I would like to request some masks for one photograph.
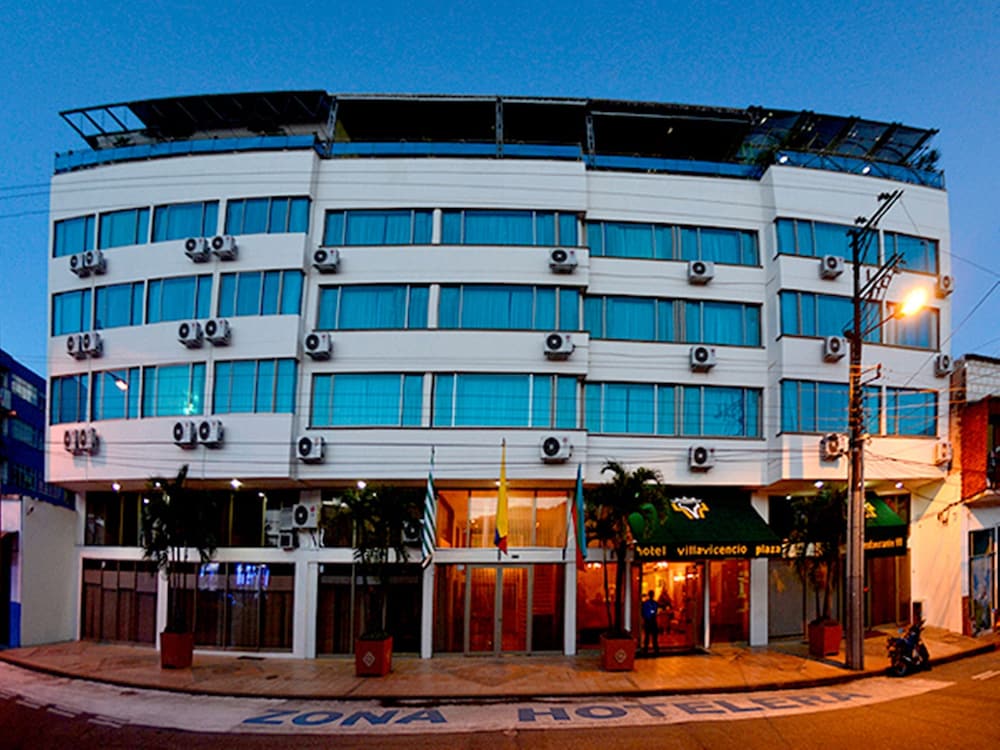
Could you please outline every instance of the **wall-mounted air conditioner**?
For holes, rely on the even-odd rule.
[[[211,256],[211,252],[208,239],[201,237],[191,237],[186,239],[184,245],[185,253],[189,259],[196,263],[203,263],[208,261]]]
[[[846,338],[842,336],[826,336],[823,340],[823,360],[827,362],[834,362],[838,361],[844,357],[848,350],[848,343]]]
[[[295,505],[292,514],[292,519],[293,527],[297,529],[318,529],[320,506],[318,502],[309,502],[307,503],[299,503]]]
[[[107,262],[103,252],[100,250],[92,250],[84,252],[84,265],[88,268],[90,272],[96,275],[104,275],[107,270]]]
[[[847,453],[848,439],[846,435],[838,433],[827,433],[820,441],[820,456],[822,461],[837,461],[839,458]]]
[[[540,440],[539,448],[541,460],[546,463],[563,463],[569,460],[572,455],[572,444],[568,436],[562,435],[547,435]]]
[[[173,442],[180,447],[187,449],[193,448],[197,445],[198,439],[198,432],[196,422],[189,420],[179,420],[174,423],[172,429]]]
[[[340,252],[338,248],[334,247],[320,247],[313,252],[312,257],[313,266],[321,273],[335,273],[339,270],[340,256]]]
[[[178,327],[178,339],[182,344],[188,348],[199,348],[202,346],[204,337],[201,323],[197,321],[182,321]]]
[[[693,260],[688,262],[688,281],[692,284],[706,284],[714,278],[715,272],[715,263],[710,261],[697,260]]]
[[[690,369],[696,371],[707,371],[716,365],[716,353],[714,348],[703,345],[691,346],[689,355],[690,359]]]
[[[79,277],[82,278],[89,276],[92,270],[85,264],[85,253],[77,253],[69,257],[69,267],[70,271]]]
[[[953,452],[952,443],[945,441],[938,441],[934,447],[934,463],[937,465],[941,465],[952,462],[953,457]]]
[[[220,420],[210,419],[203,419],[198,424],[198,442],[210,448],[218,448],[223,444],[224,436],[224,428],[223,424]]]
[[[548,359],[559,360],[568,359],[573,352],[575,347],[569,334],[557,332],[551,332],[546,335],[544,341],[544,354]]]
[[[320,463],[324,461],[325,457],[325,442],[323,437],[317,436],[304,435],[299,437],[296,444],[296,450],[298,459],[305,463]]]
[[[83,334],[72,334],[67,337],[65,347],[68,355],[76,359],[83,359],[87,357],[87,352],[83,346]]]
[[[555,273],[570,273],[574,272],[578,264],[577,258],[575,250],[568,248],[556,247],[549,250],[549,266],[551,271]]]
[[[214,318],[206,321],[203,327],[204,335],[207,339],[215,345],[224,346],[230,344],[231,338],[231,327],[227,319],[219,318]]]
[[[64,447],[66,451],[74,455],[80,455],[79,442],[79,431],[76,429],[65,429],[63,437]]]
[[[952,360],[951,356],[945,353],[938,353],[934,359],[934,372],[936,377],[944,377],[949,375],[952,371]]]
[[[689,448],[688,454],[689,468],[693,471],[706,471],[712,468],[715,463],[715,454],[714,449],[704,445],[694,445]]]
[[[101,334],[96,332],[89,332],[82,335],[81,345],[82,349],[87,356],[94,358],[98,358],[102,356],[103,352],[103,342]]]
[[[820,278],[827,279],[835,279],[843,273],[845,268],[845,263],[843,258],[833,255],[823,255],[820,259],[820,265],[819,270],[820,274]]]
[[[237,258],[238,250],[236,239],[230,235],[217,235],[210,240],[211,252],[221,260],[234,260]]]
[[[78,449],[81,454],[95,455],[99,452],[100,440],[99,436],[95,428],[91,427],[85,427],[79,429],[78,442]]]
[[[331,357],[333,344],[331,335],[327,332],[318,332],[314,331],[304,336],[303,343],[303,351],[310,357],[315,360],[326,360]]]
[[[954,278],[950,275],[942,275],[937,279],[936,289],[936,293],[939,298],[944,298],[951,294],[954,290],[955,283]]]

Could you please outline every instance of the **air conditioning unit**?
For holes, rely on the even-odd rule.
[[[86,355],[95,358],[101,357],[103,353],[103,343],[102,336],[96,332],[82,333],[81,343],[82,349]]]
[[[221,260],[233,260],[237,258],[238,248],[235,238],[231,235],[217,235],[211,239],[210,245],[211,247],[211,252]]]
[[[544,352],[547,359],[560,360],[568,359],[574,350],[575,346],[572,342],[571,335],[557,332],[551,332],[546,335],[544,342]]]
[[[823,255],[820,260],[820,277],[824,279],[835,279],[843,273],[845,268],[845,263],[843,258],[833,255]]]
[[[205,337],[211,342],[216,345],[229,345],[231,338],[231,328],[228,320],[221,318],[215,318],[207,320],[203,327]]]
[[[936,293],[939,298],[944,298],[951,294],[954,290],[954,278],[950,275],[942,275],[937,279]]]
[[[299,460],[305,463],[320,463],[324,461],[325,455],[325,442],[323,437],[304,435],[300,436],[296,444],[296,450]]]
[[[173,440],[175,444],[183,448],[188,449],[194,448],[198,441],[198,434],[197,425],[192,420],[180,420],[174,423],[172,430]]]
[[[714,348],[703,345],[691,346],[690,353],[690,368],[695,371],[707,371],[716,365],[716,353]]]
[[[92,273],[98,275],[102,275],[106,273],[107,267],[107,263],[103,252],[99,250],[91,250],[84,253],[84,266]]]
[[[63,437],[64,447],[66,451],[74,455],[79,455],[80,451],[79,444],[79,431],[76,429],[66,429]]]
[[[555,273],[573,273],[577,267],[578,263],[575,250],[567,248],[557,247],[549,250],[549,266],[551,271]]]
[[[83,334],[70,334],[66,340],[66,350],[69,355],[76,359],[83,359],[87,357],[87,351],[84,347],[83,342]]]
[[[188,348],[200,348],[203,343],[203,332],[201,323],[197,321],[182,321],[178,327],[178,339],[182,344]]]
[[[689,468],[693,471],[706,471],[712,468],[715,463],[714,449],[703,445],[695,445],[690,447],[688,452]]]
[[[939,353],[935,356],[934,363],[934,372],[937,377],[944,377],[949,375],[952,371],[952,360],[951,356],[945,353]]]
[[[339,270],[340,256],[339,249],[334,247],[320,247],[313,252],[312,257],[313,266],[321,273],[335,273]]]
[[[945,441],[940,441],[935,444],[934,451],[934,463],[937,465],[942,465],[951,462],[953,458],[953,452],[952,443]]]
[[[572,454],[572,445],[568,436],[556,435],[546,435],[540,442],[539,448],[541,460],[546,463],[563,463],[569,460]]]
[[[198,441],[207,447],[212,448],[216,448],[221,447],[224,437],[224,428],[223,424],[220,420],[206,419],[199,421],[197,429]]]
[[[79,428],[79,432],[77,440],[79,452],[84,454],[95,455],[99,452],[99,447],[100,443],[99,436],[95,428],[91,427]]]
[[[314,331],[306,335],[303,340],[303,348],[305,353],[314,360],[326,360],[331,357],[333,345],[331,335],[326,332],[316,332]]]
[[[85,253],[77,253],[69,257],[69,267],[72,273],[82,278],[89,276],[92,270],[86,266],[85,259]]]
[[[403,521],[402,528],[402,541],[404,545],[413,546],[418,546],[421,542],[421,523],[419,519],[408,519]]]
[[[820,441],[820,456],[822,461],[835,461],[847,453],[848,439],[846,435],[835,433],[828,433]]]
[[[842,336],[826,336],[823,340],[823,360],[827,362],[834,362],[838,361],[844,357],[848,350],[848,343],[846,338]]]
[[[298,529],[314,529],[318,528],[320,507],[319,503],[314,502],[296,504],[292,512],[292,520],[293,528]]]
[[[688,281],[692,284],[706,284],[713,279],[715,272],[715,262],[699,260],[694,260],[688,262]]]
[[[208,261],[211,257],[209,243],[207,239],[203,237],[191,237],[186,239],[184,245],[186,254],[188,258],[197,263],[203,263]]]

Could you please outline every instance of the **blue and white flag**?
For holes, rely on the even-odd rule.
[[[432,446],[431,451],[430,465],[425,495],[421,534],[422,566],[426,567],[432,560],[436,539],[436,525],[437,501],[433,478],[434,450]]]

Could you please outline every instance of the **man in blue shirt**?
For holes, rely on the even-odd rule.
[[[643,639],[642,652],[647,653],[651,641],[652,643],[655,655],[659,653],[658,636],[659,631],[657,617],[659,606],[654,597],[654,593],[651,588],[648,592],[648,597],[643,603],[641,609],[643,632]]]

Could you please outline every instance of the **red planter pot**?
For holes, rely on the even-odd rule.
[[[191,667],[193,656],[193,633],[160,632],[160,647],[161,669],[185,669]]]
[[[636,641],[630,637],[625,638],[602,635],[600,639],[601,649],[601,668],[606,671],[632,671],[634,666],[636,647]]]
[[[842,625],[838,622],[827,621],[808,624],[809,651],[811,656],[823,657],[829,655],[836,655],[839,651],[843,632]]]
[[[355,643],[355,654],[356,676],[384,676],[391,671],[393,640],[391,636],[381,640],[371,640],[357,639]]]

